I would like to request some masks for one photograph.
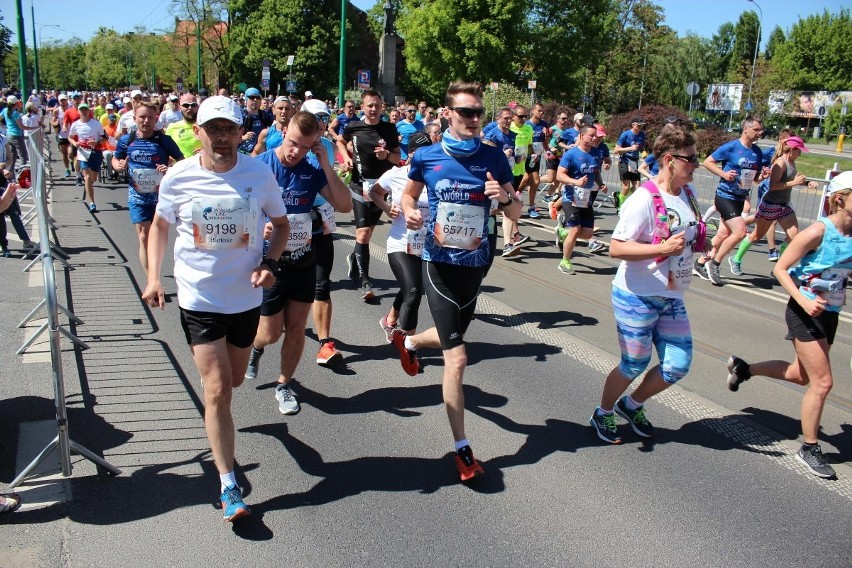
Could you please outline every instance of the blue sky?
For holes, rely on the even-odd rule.
[[[31,5],[36,9],[36,33],[42,41],[59,40],[74,36],[87,40],[99,26],[110,26],[120,33],[133,30],[137,25],[143,25],[151,31],[164,31],[172,25],[171,0],[150,0],[136,4],[132,11],[115,10],[121,4],[111,0],[89,0],[82,2],[75,0],[22,0],[25,30],[28,45],[32,45]],[[655,0],[663,8],[666,16],[666,23],[682,36],[691,31],[706,38],[712,36],[720,25],[728,21],[735,22],[741,13],[755,9],[754,4],[746,0]],[[844,6],[849,7],[849,0],[757,0],[763,12],[763,42],[767,39],[770,31],[778,24],[786,31],[800,18],[827,10],[835,14]],[[16,34],[15,4],[14,0],[0,0],[0,13],[4,17],[3,23]],[[364,9],[371,7],[377,0],[355,0],[353,4]]]

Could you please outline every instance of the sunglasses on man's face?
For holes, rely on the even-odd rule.
[[[517,114],[515,116],[521,119],[527,119],[528,117],[528,115],[526,114]]]
[[[259,96],[249,96],[248,98],[252,100],[259,100],[262,98]]]
[[[471,119],[475,117],[480,117],[484,115],[485,109],[482,107],[450,107],[453,111],[457,112],[460,116],[466,119]]]
[[[193,103],[195,102],[191,103],[182,103],[180,106],[186,109],[195,108],[193,107],[198,107],[198,103]]]

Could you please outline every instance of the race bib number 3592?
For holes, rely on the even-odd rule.
[[[247,249],[255,245],[258,234],[258,213],[257,200],[250,198],[231,198],[213,199],[195,198],[192,203],[192,219],[194,243],[197,248],[203,250],[224,250]]]

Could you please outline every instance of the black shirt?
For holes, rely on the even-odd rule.
[[[386,122],[380,122],[374,125],[369,125],[359,120],[350,122],[345,128],[342,136],[345,141],[353,143],[354,151],[354,161],[353,182],[359,182],[365,179],[377,179],[384,173],[392,168],[395,164],[387,160],[379,160],[375,154],[375,149],[383,144],[388,151],[393,151],[399,147],[399,134],[394,125]]]

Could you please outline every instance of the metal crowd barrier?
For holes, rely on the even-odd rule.
[[[65,393],[60,340],[63,334],[84,350],[89,347],[58,323],[59,310],[78,323],[83,323],[75,315],[57,303],[54,263],[54,252],[50,238],[50,223],[47,211],[46,173],[48,169],[43,152],[45,137],[43,131],[37,131],[27,141],[30,158],[34,201],[37,211],[40,251],[37,260],[41,260],[44,284],[44,298],[18,327],[22,327],[42,306],[46,307],[47,321],[21,348],[17,354],[23,353],[43,331],[48,331],[51,357],[51,363],[56,413],[57,435],[10,484],[11,489],[20,485],[35,468],[50,455],[54,449],[59,448],[62,476],[68,477],[72,474],[71,451],[82,456],[113,475],[121,474],[120,470],[70,438],[65,399]]]

